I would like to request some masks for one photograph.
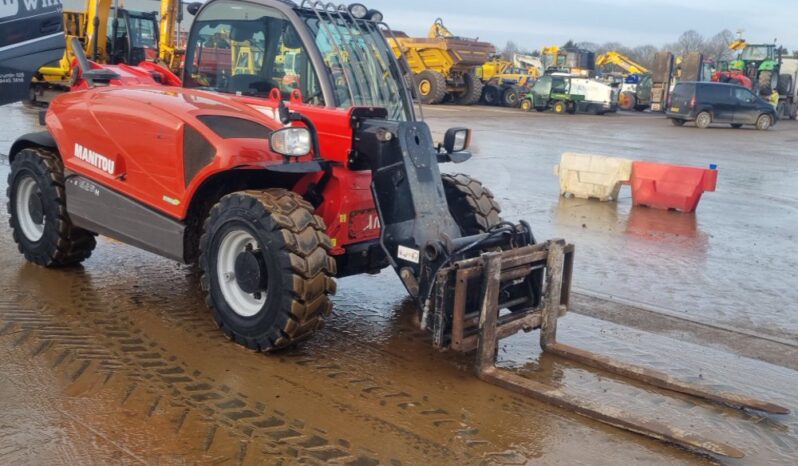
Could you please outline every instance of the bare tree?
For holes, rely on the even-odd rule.
[[[596,52],[600,47],[599,44],[598,44],[591,42],[577,42],[576,45],[578,48],[588,50],[592,52]]]
[[[501,50],[500,55],[506,60],[512,60],[514,55],[519,52],[519,48],[514,41],[508,41],[503,49]]]
[[[658,51],[657,47],[650,45],[643,45],[634,48],[630,57],[636,61],[640,64],[648,68],[652,68],[654,63],[655,56]]]
[[[688,30],[681,35],[672,49],[675,54],[685,56],[692,52],[702,52],[705,46],[705,42],[703,36],[695,30]]]
[[[718,62],[730,59],[733,55],[733,51],[729,49],[729,45],[735,40],[735,35],[730,30],[726,29],[713,36],[706,44],[703,51],[705,58]]]

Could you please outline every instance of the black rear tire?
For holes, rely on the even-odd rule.
[[[482,95],[483,83],[478,77],[475,71],[464,73],[463,77],[465,84],[465,91],[454,96],[454,102],[459,105],[472,105],[478,103]]]
[[[490,105],[498,105],[501,92],[501,88],[493,84],[488,85],[484,86],[482,100],[485,104]]]
[[[778,85],[777,87],[778,93],[782,96],[792,95],[793,77],[788,74],[780,74],[778,80]]]
[[[314,215],[312,206],[295,193],[282,189],[269,189],[262,191],[247,191],[232,193],[222,198],[211,210],[205,223],[200,245],[201,282],[215,321],[230,339],[251,349],[266,351],[281,349],[306,339],[323,326],[332,309],[330,298],[335,292],[336,264],[329,252],[332,247],[322,219]],[[255,252],[260,279],[254,287],[246,278],[256,274],[240,274],[238,258],[245,251]],[[242,249],[233,248],[232,253],[239,251],[234,268],[230,269],[228,241],[237,237],[243,237]]]
[[[28,261],[47,267],[54,267],[75,265],[89,258],[96,245],[94,234],[83,229],[73,226],[66,209],[66,197],[62,163],[57,154],[49,150],[38,147],[30,147],[18,152],[12,161],[7,190],[9,220],[14,240],[17,244],[19,250]]]
[[[700,113],[696,116],[695,124],[697,128],[704,129],[708,128],[712,122],[712,115],[708,112],[704,111]]]
[[[773,71],[762,71],[759,76],[758,83],[759,95],[767,97],[771,95],[774,89],[778,84],[778,78],[775,76]]]

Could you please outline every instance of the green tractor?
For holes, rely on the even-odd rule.
[[[774,44],[746,44],[741,50],[737,59],[725,63],[721,63],[720,70],[725,71],[741,73],[751,79],[754,91],[763,96],[769,96],[775,89],[781,94],[787,94],[792,85],[790,75],[779,76],[782,60],[781,49]]]

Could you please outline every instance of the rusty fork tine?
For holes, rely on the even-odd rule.
[[[574,248],[561,240],[553,240],[523,252],[525,256],[504,252],[485,252],[477,259],[469,259],[459,265],[463,267],[479,267],[482,278],[482,288],[476,346],[464,345],[461,341],[463,328],[460,324],[453,326],[453,338],[459,341],[451,347],[463,351],[477,346],[476,364],[478,377],[482,380],[512,391],[574,412],[606,424],[684,447],[702,453],[742,458],[744,453],[736,448],[645,417],[638,417],[595,401],[568,394],[562,390],[496,367],[497,345],[499,340],[516,332],[521,328],[515,322],[499,318],[499,292],[502,286],[502,280],[517,279],[514,275],[505,277],[501,268],[520,268],[527,262],[539,264],[545,260],[545,289],[543,302],[539,309],[528,311],[529,328],[540,328],[540,344],[544,351],[583,364],[655,386],[738,408],[749,408],[777,414],[787,414],[790,410],[776,404],[679,380],[663,372],[614,360],[609,357],[557,342],[557,321],[568,302]],[[466,274],[473,274],[458,268],[455,283],[456,318],[464,319]]]
[[[620,410],[591,401],[569,395],[556,388],[516,375],[506,370],[499,369],[494,366],[480,371],[478,375],[482,380],[512,391],[556,406],[609,425],[681,446],[691,450],[707,454],[714,454],[734,458],[741,458],[745,455],[741,450],[726,444],[714,441],[656,421],[632,416]]]
[[[546,352],[578,362],[585,365],[613,373],[657,387],[689,395],[735,408],[748,408],[775,414],[789,414],[791,410],[782,406],[736,393],[714,389],[710,387],[691,383],[678,379],[660,371],[615,360],[606,356],[557,342],[549,342],[545,349]]]

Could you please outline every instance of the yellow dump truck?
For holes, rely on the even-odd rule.
[[[390,44],[397,57],[404,55],[414,74],[417,95],[423,104],[436,104],[448,101],[464,105],[470,105],[478,102],[481,98],[483,85],[477,74],[477,68],[489,60],[496,50],[492,44],[472,39],[454,36],[444,25],[439,17],[432,26],[427,38],[413,38],[399,32],[389,39]]]

